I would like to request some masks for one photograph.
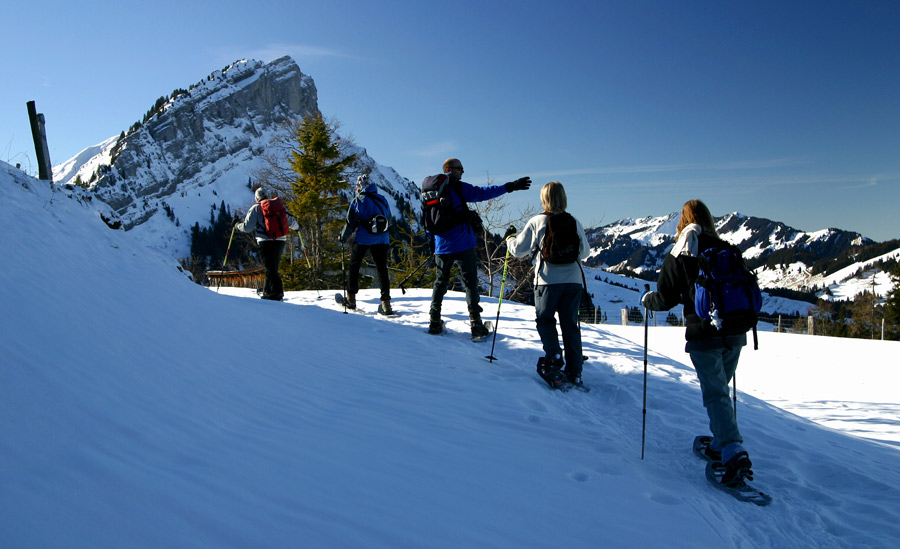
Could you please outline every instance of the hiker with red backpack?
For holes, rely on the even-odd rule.
[[[590,249],[582,224],[567,211],[567,197],[561,181],[550,181],[541,188],[541,202],[543,213],[531,218],[520,233],[511,226],[504,236],[510,254],[516,257],[535,256],[534,292],[536,324],[545,355],[538,363],[539,373],[552,388],[561,388],[562,384],[581,385],[583,354],[578,315],[584,289],[584,279],[580,262],[588,257]],[[558,315],[564,350],[560,346],[555,316]]]
[[[289,230],[299,230],[299,223],[287,214],[283,201],[275,194],[271,195],[260,186],[255,192],[256,203],[250,207],[243,222],[236,218],[234,228],[240,231],[254,234],[259,247],[265,270],[265,281],[261,296],[262,299],[281,301],[284,295],[282,282],[278,269],[280,258],[284,250]]]
[[[383,315],[393,315],[390,292],[390,280],[388,271],[390,206],[387,201],[378,191],[375,183],[370,183],[368,174],[363,174],[357,177],[356,195],[349,205],[344,226],[339,239],[343,245],[355,233],[350,256],[347,292],[345,304],[348,309],[356,309],[356,295],[359,289],[359,274],[365,255],[370,252],[375,264],[379,282],[381,304],[378,310]]]

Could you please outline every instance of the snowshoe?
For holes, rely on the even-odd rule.
[[[709,482],[718,489],[727,493],[738,500],[753,503],[759,506],[764,506],[768,505],[773,501],[772,497],[749,484],[746,479],[747,477],[742,478],[730,485],[723,483],[723,479],[727,471],[726,466],[720,462],[708,462],[706,466],[706,476]]]
[[[564,389],[566,383],[566,379],[562,369],[562,360],[550,360],[546,357],[539,357],[537,364],[537,373],[547,384],[551,389]]]

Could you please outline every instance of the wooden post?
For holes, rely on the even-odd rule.
[[[52,182],[52,170],[46,136],[44,114],[36,112],[35,101],[28,101],[27,105],[39,171],[39,179]]]
[[[814,317],[810,315],[809,317],[808,315],[808,335],[815,335],[814,328]]]

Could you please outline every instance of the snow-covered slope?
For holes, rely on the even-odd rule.
[[[900,537],[900,487],[896,343],[762,333],[759,351],[746,350],[738,373],[739,417],[758,481],[776,498],[771,508],[747,506],[708,486],[688,444],[707,427],[697,384],[684,352],[681,328],[650,328],[646,458],[641,460],[643,329],[635,327],[583,325],[588,393],[553,393],[539,383],[532,367],[541,353],[530,306],[503,302],[496,345],[468,341],[464,296],[451,292],[443,307],[452,333],[437,337],[426,335],[428,289],[394,293],[396,320],[368,314],[342,314],[327,292],[288,292],[286,304],[257,300],[252,290],[202,288],[180,275],[167,255],[143,246],[131,232],[109,230],[93,209],[0,162],[0,211],[4,219],[31,219],[47,228],[37,239],[28,224],[11,223],[0,250],[8,265],[0,272],[0,355],[0,542],[5,547],[705,547],[892,547]],[[374,311],[378,291],[362,291],[361,308]],[[485,316],[497,314],[497,299],[484,298]]]

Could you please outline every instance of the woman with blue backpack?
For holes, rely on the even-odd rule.
[[[734,377],[742,347],[747,344],[746,330],[723,331],[717,318],[711,318],[707,311],[698,311],[695,303],[701,271],[701,257],[706,268],[705,258],[720,251],[724,254],[736,254],[739,267],[746,271],[737,248],[719,238],[713,217],[705,204],[699,200],[690,200],[684,204],[677,228],[675,246],[666,256],[657,281],[657,291],[646,292],[641,301],[643,306],[653,311],[666,311],[680,304],[684,306],[686,352],[688,352],[700,382],[703,404],[707,412],[712,437],[696,437],[695,449],[710,461],[723,463],[726,469],[721,484],[728,486],[740,486],[744,479],[752,480],[751,461],[744,447],[729,393],[729,385]]]

